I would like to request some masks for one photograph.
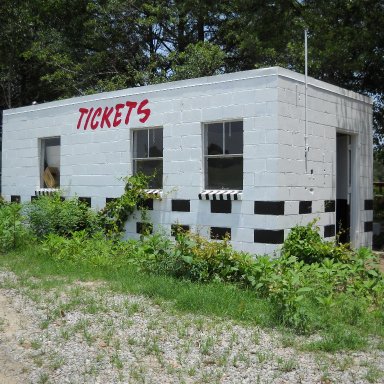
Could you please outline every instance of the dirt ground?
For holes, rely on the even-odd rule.
[[[21,304],[15,305],[14,298],[21,297],[21,293],[14,290],[14,296],[5,293],[8,292],[0,288],[0,384],[11,384],[38,383],[47,382],[42,380],[45,376],[38,378],[36,372],[38,369],[29,360],[24,358],[33,350],[31,341],[27,341],[32,337],[36,337],[36,332],[40,332],[39,327],[35,324],[37,319],[32,319],[31,312],[25,311],[26,307]],[[368,352],[356,352],[355,354],[347,355],[343,354],[337,355],[333,355],[329,357],[329,371],[334,377],[335,381],[324,381],[319,377],[323,377],[318,368],[315,362],[316,359],[306,356],[301,356],[299,361],[302,362],[297,366],[300,367],[289,372],[280,373],[286,375],[271,382],[278,383],[287,383],[300,382],[295,380],[302,376],[305,380],[302,382],[309,383],[320,383],[331,382],[348,383],[355,382],[361,383],[382,382],[383,375],[379,379],[372,381],[372,377],[367,381],[366,377],[368,377],[371,368],[371,376],[376,372],[384,372],[383,359],[382,352],[374,351],[370,351]],[[157,308],[152,315],[144,304],[143,308],[139,310],[125,321],[120,324],[129,324],[128,321],[132,321],[133,316],[139,316],[132,324],[142,325],[144,326],[148,321],[148,326],[152,323],[157,326],[162,324]],[[71,363],[70,356],[69,357],[65,355],[65,359],[67,359],[69,363],[63,363],[64,367],[52,372],[48,371],[51,379],[54,378],[53,383],[61,383],[66,381],[62,378],[72,376],[77,377],[75,372],[72,368],[72,365],[77,365]],[[58,323],[59,320],[51,324],[49,328],[54,336],[49,340],[42,344],[41,348],[47,351],[46,356],[48,362],[50,353],[56,350],[51,346],[55,344],[51,340],[58,340],[56,329],[61,327],[65,330],[71,326],[65,326],[66,322]],[[264,354],[266,350],[270,351],[274,348],[274,353],[277,355],[270,359],[272,361],[276,360],[275,365],[278,364],[279,359],[284,359],[289,362],[294,357],[289,357],[287,353],[291,353],[289,348],[284,349],[279,346],[269,346],[269,343],[264,349],[260,349]],[[71,348],[63,348],[63,354],[68,350],[70,355],[72,355],[72,347],[81,348],[78,350],[82,351],[87,344],[81,341],[81,336],[78,341],[76,338],[76,343],[71,339],[67,342],[60,339],[64,346],[72,341]],[[139,348],[141,344],[137,342],[131,345],[127,341],[122,343],[121,349],[123,345],[129,346],[126,348],[138,350],[135,352],[140,358],[141,364],[146,367],[144,364],[147,352],[146,349],[142,356]],[[172,347],[177,351],[180,345],[180,353],[184,353],[182,346],[184,345],[189,345],[186,340],[178,340],[175,335],[169,336],[167,330],[167,336],[170,340],[177,339],[176,346]],[[348,369],[346,368],[342,371],[335,368],[334,361],[340,361],[340,366],[347,361],[355,362]],[[118,337],[126,335],[129,330],[125,327],[120,335],[119,326],[115,324],[113,326]],[[94,377],[85,379],[85,375],[82,379],[75,380],[72,382],[79,382],[87,383],[96,382]],[[71,316],[75,319],[80,318],[81,312],[78,313],[72,310],[73,313],[65,314],[69,321]],[[380,252],[380,267],[384,274],[384,252]],[[102,315],[98,314],[97,320],[96,322],[96,317],[92,317],[91,324],[96,324],[101,321],[100,325],[104,323],[100,319]],[[111,303],[115,302],[108,297],[109,298],[104,300],[102,296],[97,302],[104,303]],[[276,367],[269,371],[266,371],[264,378],[269,377],[270,374],[278,371]],[[99,349],[103,351],[113,347],[107,347],[103,344],[98,344],[95,342]],[[113,314],[116,309],[115,307],[108,307],[105,313],[107,314]],[[163,324],[170,324],[177,321],[172,318],[174,320],[171,320],[167,316]],[[107,328],[112,327],[110,324],[111,320],[110,315],[105,321]],[[148,328],[143,334],[147,335],[155,332],[152,328]],[[259,355],[252,354],[247,350],[247,356],[251,356],[251,358],[255,358]],[[232,374],[236,367],[228,368],[228,374]],[[254,370],[267,364],[266,362],[262,364],[259,362]],[[116,318],[116,322],[120,323],[120,318],[124,315],[120,314]],[[89,361],[96,361],[97,357],[91,356]],[[83,285],[81,285],[85,292],[89,287]],[[192,329],[189,322],[185,329]],[[219,334],[223,333],[221,328],[215,333]],[[201,331],[203,336],[208,330],[205,329]],[[81,361],[77,364],[80,366],[86,364]],[[188,355],[188,358],[196,357],[197,353],[195,355]],[[175,329],[184,329],[182,326],[175,327]],[[250,339],[250,335],[249,337],[244,337],[244,341]],[[169,381],[163,380],[158,382],[171,382]],[[226,326],[222,329],[231,329]],[[264,346],[262,342],[258,347]],[[295,371],[299,372],[300,368],[301,369],[300,373],[296,374]],[[117,381],[104,381],[105,383]],[[100,333],[103,337],[107,337],[104,334]],[[368,372],[364,376],[365,369]],[[269,378],[268,381],[260,381],[263,382],[270,382]],[[132,329],[134,325],[129,325]],[[99,336],[95,336],[98,341]],[[109,368],[109,373],[113,371]],[[36,378],[31,381],[31,377]],[[165,333],[162,337],[166,338]],[[162,339],[159,335],[159,340],[163,340]],[[24,353],[20,352],[20,350],[26,352]],[[242,382],[234,380],[233,382]],[[131,381],[135,383],[140,381]],[[132,331],[135,336],[136,332]],[[31,308],[35,308],[33,304]],[[240,342],[243,338],[239,338]],[[219,341],[217,345],[221,345]],[[78,356],[82,356],[83,352]],[[47,367],[43,367],[44,369],[48,369]],[[264,371],[260,371],[262,375]],[[152,309],[152,306],[147,307]],[[146,345],[143,340],[143,345]],[[206,359],[206,356],[201,355]],[[196,335],[199,335],[197,331]],[[26,339],[23,339],[25,335]],[[156,332],[158,331],[156,327]],[[257,334],[262,334],[262,332]],[[120,349],[118,351],[120,354]],[[211,366],[209,365],[207,369]],[[239,371],[241,371],[240,366]]]
[[[10,347],[10,341],[15,338],[17,332],[23,329],[28,320],[16,312],[7,299],[0,291],[0,384],[15,384],[22,383],[26,378],[26,370],[19,361],[15,361],[13,357],[12,350]]]

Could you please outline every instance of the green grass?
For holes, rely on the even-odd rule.
[[[366,337],[366,333],[364,329],[358,329],[344,325],[342,326],[336,324],[334,328],[329,329],[322,339],[318,341],[308,343],[304,345],[303,349],[310,350],[314,351],[319,350],[327,352],[335,352],[339,350],[359,350],[364,349],[368,346],[368,342]]]
[[[370,365],[367,370],[365,377],[369,383],[377,383],[381,381],[384,377],[384,372],[375,366],[374,365]]]
[[[123,293],[141,294],[153,299],[160,299],[160,302],[171,302],[174,309],[181,312],[188,312],[205,315],[220,317],[262,326],[273,326],[273,321],[271,304],[265,300],[257,298],[253,292],[240,289],[234,286],[219,283],[199,284],[163,276],[153,276],[137,272],[133,267],[128,267],[118,270],[106,267],[101,268],[82,265],[59,263],[40,255],[36,246],[26,250],[16,251],[0,255],[0,268],[9,269],[21,277],[21,284],[25,284],[34,288],[51,288],[61,285],[66,285],[77,280],[104,281],[108,283],[109,288],[116,292]],[[39,281],[31,283],[28,278],[34,276]]]
[[[384,345],[384,315],[367,313],[359,314],[359,321],[348,323],[350,311],[354,312],[353,303],[349,309],[348,304],[333,307],[332,312],[322,313],[316,303],[310,303],[308,312],[313,324],[319,324],[321,338],[314,342],[303,341],[298,345],[290,330],[282,328],[276,318],[274,305],[267,300],[257,297],[252,291],[241,289],[229,284],[217,283],[199,284],[163,276],[156,276],[144,274],[129,266],[120,269],[109,267],[98,267],[54,261],[41,255],[38,246],[32,246],[27,249],[0,255],[0,269],[9,269],[19,276],[19,283],[29,288],[31,293],[41,294],[41,290],[48,291],[52,288],[69,285],[75,281],[100,281],[106,283],[106,287],[117,293],[127,293],[144,295],[152,299],[154,303],[162,305],[173,311],[220,317],[251,325],[266,327],[278,327],[283,334],[282,345],[293,346],[304,350],[333,352],[341,350],[360,350],[368,348],[371,335],[375,336],[375,346]],[[79,291],[74,291],[69,302],[59,308],[65,312],[82,299],[89,314],[104,310],[102,304],[97,305]],[[140,308],[126,308],[133,313]],[[11,282],[3,282],[2,286],[14,284]],[[321,328],[322,323],[328,324]],[[59,311],[56,315],[61,317]]]

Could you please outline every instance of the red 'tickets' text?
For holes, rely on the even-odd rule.
[[[93,130],[106,127],[110,128],[119,126],[123,121],[125,125],[128,125],[130,120],[131,114],[135,110],[137,115],[141,118],[139,118],[140,123],[145,123],[151,114],[151,110],[145,107],[148,105],[148,100],[144,99],[139,103],[131,101],[127,101],[125,104],[119,103],[112,107],[106,107],[103,109],[102,107],[94,108],[79,108],[80,116],[77,125],[77,129],[83,128],[85,130],[89,127]]]

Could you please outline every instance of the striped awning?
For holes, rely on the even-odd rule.
[[[36,196],[44,196],[51,195],[55,193],[59,192],[59,189],[55,188],[36,188],[35,193]]]
[[[199,199],[202,200],[242,200],[242,191],[240,190],[205,190],[199,194]]]
[[[144,191],[149,198],[153,197],[154,198],[162,198],[163,192],[163,190],[161,189],[145,189]]]

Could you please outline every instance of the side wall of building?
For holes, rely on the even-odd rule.
[[[322,235],[331,238],[338,232],[336,213],[340,196],[347,200],[351,227],[349,239],[355,247],[372,245],[372,201],[373,197],[372,184],[373,180],[372,171],[373,148],[372,143],[372,101],[366,97],[310,78],[308,82],[307,95],[307,109],[305,117],[305,87],[302,76],[279,68],[278,94],[279,106],[279,154],[276,160],[280,175],[279,184],[280,198],[286,201],[286,217],[279,221],[286,231],[297,223],[305,224],[316,219]],[[340,145],[342,139],[345,143],[344,148]],[[351,153],[349,159],[348,149]]]

